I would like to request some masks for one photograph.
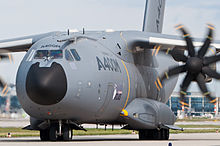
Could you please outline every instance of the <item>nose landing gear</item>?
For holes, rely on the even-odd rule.
[[[52,125],[47,129],[45,130],[40,130],[40,137],[42,141],[68,141],[72,140],[73,133],[72,130],[68,124],[62,124],[62,121],[59,121],[59,123],[50,124]]]

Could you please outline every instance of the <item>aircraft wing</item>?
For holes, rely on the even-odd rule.
[[[186,41],[181,38],[182,37],[163,35],[162,35],[158,37],[149,37],[149,43],[151,44],[160,45],[174,47],[174,46],[177,47],[185,47],[186,45]],[[193,43],[195,47],[201,47],[203,45],[204,41],[203,39],[193,39]],[[220,41],[215,41],[215,42],[211,44],[211,46],[216,48],[220,48]]]
[[[27,51],[34,43],[41,39],[49,36],[54,35],[59,32],[51,32],[47,33],[41,34],[29,36],[17,38],[5,40],[0,41],[0,53],[17,52]]]
[[[144,34],[138,37],[136,37],[136,39],[131,40],[130,43],[131,49],[135,49],[136,47],[136,51],[141,50],[140,48],[149,49],[151,49],[155,47],[155,49],[166,50],[169,48],[170,49],[174,49],[179,48],[177,49],[182,49],[186,50],[186,42],[183,38],[179,36],[169,35],[154,33],[144,33]],[[203,45],[204,41],[204,39],[196,38],[194,38],[193,41],[194,46],[196,47],[200,47]],[[213,47],[217,49],[220,49],[220,41],[215,41],[210,45]]]

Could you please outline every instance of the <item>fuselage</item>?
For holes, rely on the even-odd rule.
[[[166,103],[175,86],[177,79],[175,78],[168,83],[165,87],[159,90],[155,83],[160,73],[170,66],[174,64],[171,58],[165,58],[159,55],[157,57],[153,54],[151,49],[145,49],[141,51],[135,51],[130,47],[129,42],[139,37],[145,38],[146,32],[89,32],[85,34],[75,33],[69,35],[65,33],[59,33],[56,35],[42,39],[34,44],[25,56],[19,67],[16,84],[18,98],[25,111],[32,117],[42,120],[70,119],[78,123],[120,123],[120,113],[130,102],[136,98],[148,98]]]

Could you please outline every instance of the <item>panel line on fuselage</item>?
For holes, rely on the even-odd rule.
[[[126,46],[126,50],[131,53],[133,52],[131,50],[130,51],[128,47],[128,43],[126,39],[124,38],[123,33],[124,32],[120,32],[120,36],[123,41],[125,42]]]
[[[123,60],[121,60],[122,63],[126,71],[128,80],[128,92],[125,104],[123,108],[124,110],[126,108],[130,95],[130,76],[127,68]]]

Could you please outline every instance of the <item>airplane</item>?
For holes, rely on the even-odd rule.
[[[17,95],[22,107],[30,117],[30,124],[23,129],[40,130],[40,137],[42,141],[68,141],[72,139],[73,135],[72,130],[85,130],[81,125],[86,123],[91,124],[118,125],[124,125],[123,129],[135,130],[139,131],[139,140],[146,140],[152,139],[157,140],[169,140],[169,129],[181,130],[182,129],[174,125],[176,118],[172,111],[166,104],[177,83],[178,73],[185,72],[192,73],[194,76],[187,80],[187,86],[190,81],[198,81],[202,88],[206,90],[205,81],[208,77],[215,78],[218,73],[209,68],[208,64],[212,64],[219,60],[219,55],[212,57],[204,56],[210,46],[214,49],[214,54],[216,54],[216,49],[220,48],[220,41],[212,42],[213,26],[208,24],[209,32],[206,42],[202,52],[198,57],[193,47],[200,47],[204,44],[202,39],[192,39],[183,26],[178,26],[183,34],[183,37],[161,34],[163,24],[165,5],[165,0],[146,0],[146,4],[143,27],[142,31],[115,31],[111,30],[103,31],[86,31],[78,32],[69,30],[66,32],[54,32],[0,41],[0,49],[9,52],[27,52],[22,61],[17,72],[16,83],[16,87]],[[168,69],[171,66],[179,64],[178,61],[182,62],[191,67],[187,67],[180,71],[174,72]],[[201,64],[202,59],[206,60],[207,65]],[[183,89],[185,94],[187,88],[184,83]],[[204,65],[206,68],[206,72],[202,72]],[[173,57],[167,57],[166,54],[170,54]],[[183,55],[188,51],[189,56]],[[207,92],[205,95],[212,99]],[[209,73],[209,69],[214,75]],[[200,78],[196,80],[196,75]],[[184,98],[184,94],[180,97]]]

